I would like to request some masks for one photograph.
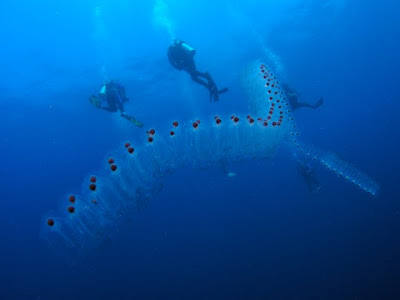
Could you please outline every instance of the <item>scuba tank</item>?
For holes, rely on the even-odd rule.
[[[104,95],[106,94],[107,86],[107,84],[104,84],[101,88],[99,94]]]
[[[187,52],[191,54],[193,56],[195,55],[196,51],[194,48],[182,41],[180,41],[180,44],[183,49]]]

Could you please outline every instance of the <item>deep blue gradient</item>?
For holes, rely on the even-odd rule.
[[[398,186],[400,159],[399,101],[400,5],[393,1],[332,0],[244,1],[184,1],[180,0],[148,1],[109,0],[67,1],[23,1],[3,4],[0,13],[0,106],[1,202],[0,299],[400,299],[400,208]],[[281,79],[299,91],[304,101],[314,102],[322,95],[326,101],[319,110],[297,110],[295,114],[302,141],[334,151],[382,183],[380,194],[376,199],[320,168],[315,170],[322,185],[320,193],[311,195],[299,174],[290,148],[282,147],[273,159],[235,164],[229,168],[238,175],[229,178],[217,167],[206,170],[179,170],[166,178],[163,190],[147,207],[116,233],[113,241],[90,254],[87,259],[72,267],[51,251],[39,236],[44,214],[51,209],[56,210],[67,193],[79,190],[84,177],[98,169],[107,153],[126,140],[145,136],[142,130],[129,124],[117,115],[94,109],[87,100],[89,95],[97,92],[104,79],[118,79],[125,85],[130,101],[126,109],[146,124],[146,128],[163,126],[171,120],[245,111],[247,103],[239,81],[241,68],[252,59],[262,58],[276,68],[266,50],[280,57]],[[231,89],[216,103],[209,103],[207,91],[170,66],[165,55],[170,41],[165,22],[170,20],[174,34],[197,48],[196,62],[199,69],[210,71],[218,85]]]

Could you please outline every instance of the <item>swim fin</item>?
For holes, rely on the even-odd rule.
[[[129,120],[135,125],[141,128],[145,125],[144,124],[132,117],[131,116]]]
[[[226,93],[228,90],[228,88],[224,88],[220,90],[219,89],[218,94]]]
[[[313,107],[313,108],[317,108],[321,106],[322,104],[323,106],[324,101],[325,100],[321,97]]]
[[[145,125],[133,117],[126,114],[125,112],[121,112],[121,116],[133,123],[135,125],[141,128]]]

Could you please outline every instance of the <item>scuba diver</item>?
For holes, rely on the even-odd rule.
[[[195,64],[194,60],[194,56],[196,52],[193,48],[184,42],[176,39],[173,44],[169,46],[167,55],[170,63],[175,69],[179,70],[183,70],[190,74],[192,80],[197,83],[205,87],[209,90],[210,94],[210,101],[219,101],[219,95],[228,91],[227,87],[220,90],[219,91],[209,72],[201,72],[197,70]]]
[[[312,105],[308,103],[298,101],[299,94],[287,84],[283,83],[282,86],[283,89],[286,93],[288,102],[293,110],[295,110],[299,108],[304,107],[315,109],[319,107],[323,104],[323,100],[322,96],[316,103],[317,104]]]
[[[317,193],[321,188],[318,180],[310,165],[295,156],[297,164],[297,169],[299,173],[303,178],[310,193]],[[322,97],[313,105],[303,102],[299,102],[298,99],[299,95],[297,91],[292,88],[287,84],[283,82],[282,89],[286,92],[287,100],[293,111],[299,108],[304,107],[315,109],[319,107],[323,104],[323,99]]]
[[[303,178],[305,181],[308,188],[309,192],[314,193],[318,193],[321,188],[320,184],[311,168],[311,166],[307,163],[303,162],[298,159],[297,162],[297,168],[299,173]]]
[[[121,117],[122,117],[130,121],[134,124],[139,127],[143,127],[143,124],[137,120],[133,117],[125,113],[124,108],[124,103],[130,100],[125,96],[125,89],[122,85],[115,81],[111,81],[103,84],[101,88],[98,96],[92,95],[89,98],[89,102],[97,108],[105,110],[111,112],[115,112],[120,111]],[[107,106],[103,106],[103,103],[107,103]]]

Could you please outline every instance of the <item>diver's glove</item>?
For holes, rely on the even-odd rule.
[[[101,100],[94,95],[91,95],[89,98],[89,102],[94,106],[97,108],[100,108],[101,106]]]

